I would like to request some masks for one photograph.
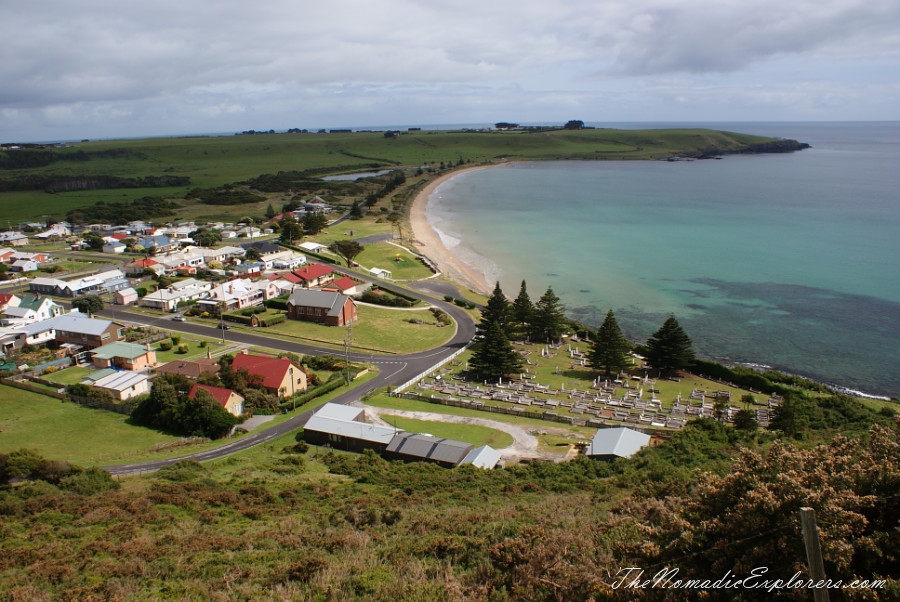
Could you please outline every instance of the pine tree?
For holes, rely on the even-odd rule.
[[[508,337],[510,333],[510,329],[511,307],[506,297],[500,287],[500,283],[497,282],[491,296],[488,300],[485,306],[481,311],[481,320],[477,327],[477,333],[483,336],[489,328],[491,324],[495,322],[499,324],[504,334]]]
[[[614,371],[618,372],[625,367],[627,360],[627,355],[632,346],[620,330],[611,308],[607,314],[597,333],[596,339],[593,343],[588,354],[590,365],[595,368],[604,370],[606,375],[610,375]]]
[[[475,348],[469,363],[469,367],[472,372],[490,380],[494,380],[505,375],[514,374],[520,372],[524,362],[521,356],[516,352],[505,335],[500,325],[496,322],[492,322],[487,329],[483,339]]]
[[[535,305],[532,333],[535,340],[549,342],[558,341],[565,328],[565,308],[561,305],[560,300],[554,293],[550,286]]]
[[[358,200],[354,200],[350,210],[349,215],[350,219],[354,219],[355,220],[363,218],[363,213],[360,204]]]
[[[519,293],[512,305],[513,320],[520,329],[527,331],[527,327],[532,321],[534,317],[535,308],[528,294],[524,279],[521,284]]]
[[[665,374],[672,373],[688,366],[694,359],[694,354],[691,347],[691,340],[681,327],[673,315],[670,315],[661,328],[653,334],[647,342],[647,359],[651,366]]]

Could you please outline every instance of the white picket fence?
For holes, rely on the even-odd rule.
[[[422,379],[441,367],[450,361],[454,359],[464,352],[472,344],[471,342],[449,356],[408,381],[396,387],[392,391],[391,395],[399,395],[407,389],[417,383]]]

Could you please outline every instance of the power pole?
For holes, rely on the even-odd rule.
[[[351,381],[350,376],[350,353],[352,346],[352,323],[349,323],[347,329],[347,334],[345,340],[345,353],[346,375],[346,381],[348,385]]]

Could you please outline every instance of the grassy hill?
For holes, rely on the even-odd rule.
[[[576,131],[571,130],[487,132],[445,131],[409,132],[386,138],[382,132],[295,134],[261,134],[236,136],[89,141],[74,144],[64,149],[30,149],[0,152],[0,190],[24,186],[29,189],[0,192],[0,207],[6,219],[14,222],[49,216],[62,220],[68,210],[100,202],[128,201],[146,196],[180,199],[192,188],[214,188],[282,171],[300,171],[317,176],[381,168],[429,168],[440,170],[461,164],[482,164],[510,160],[597,159],[653,159],[778,150],[783,141],[763,137],[701,129],[641,130],[592,129]],[[48,193],[46,178],[98,179],[102,177],[133,178],[135,187]],[[190,185],[167,185],[176,178],[189,178]],[[158,178],[156,187],[139,187],[149,178]],[[229,214],[206,211],[210,217]],[[21,152],[34,154],[32,162]],[[259,209],[255,206],[245,208],[245,213]]]

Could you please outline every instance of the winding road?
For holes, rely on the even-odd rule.
[[[349,404],[380,387],[400,385],[407,382],[469,344],[475,333],[475,324],[471,317],[459,307],[420,293],[390,285],[380,280],[363,279],[378,283],[380,287],[418,298],[438,307],[450,315],[456,323],[456,331],[453,337],[442,346],[426,351],[403,355],[373,355],[369,353],[350,353],[351,360],[375,365],[379,371],[376,376],[364,384],[347,391],[332,399],[330,403]],[[308,410],[283,422],[213,449],[164,460],[102,467],[115,476],[124,476],[154,471],[182,460],[189,459],[200,461],[214,460],[255,446],[302,427],[313,414],[313,410]],[[297,343],[241,331],[229,330],[226,336],[230,341],[252,346],[258,346],[300,354],[314,355],[323,353],[334,354],[334,349]],[[122,320],[124,312],[129,322],[164,329],[172,329],[173,325],[170,319],[150,317],[108,308],[99,314],[105,318]],[[213,327],[187,322],[178,323],[178,331],[203,336],[221,336],[222,331]],[[358,279],[363,277],[357,274],[352,275]]]

